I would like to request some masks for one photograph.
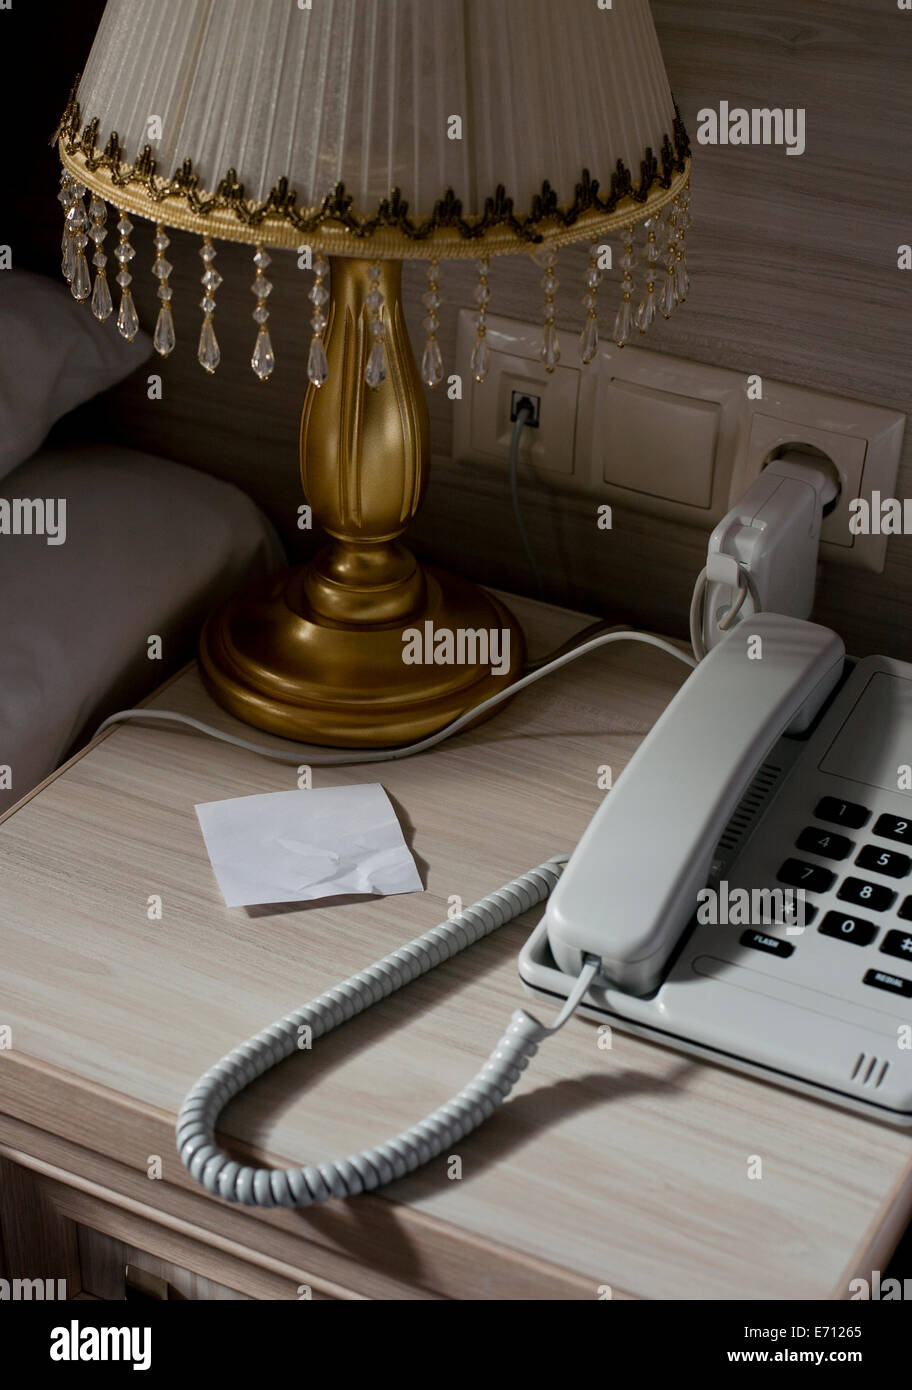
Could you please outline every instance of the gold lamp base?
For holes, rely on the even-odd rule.
[[[463,579],[431,568],[416,571],[424,579],[425,601],[420,610],[396,625],[359,627],[330,625],[306,604],[307,567],[297,568],[231,598],[207,620],[199,644],[203,678],[214,697],[238,718],[282,737],[323,745],[356,748],[394,746],[426,737],[508,685],[522,673],[525,644],[518,623],[498,599]],[[463,653],[475,644],[477,658],[485,655],[478,636],[497,630],[504,670],[494,673],[489,662],[478,659],[457,664],[435,664],[433,643],[426,640],[428,623],[434,633],[474,633]],[[403,654],[419,645],[402,635],[412,629],[421,634],[422,663],[405,663]]]
[[[471,583],[434,569],[422,569],[401,539],[426,489],[430,448],[428,410],[402,312],[400,263],[335,257],[325,323],[326,377],[307,388],[301,421],[300,458],[304,495],[329,541],[308,564],[232,598],[208,620],[199,642],[201,667],[210,692],[235,715],[278,736],[332,746],[389,747],[426,737],[510,684],[523,670],[524,644],[520,627],[501,603]],[[379,380],[365,368],[379,337],[383,345],[384,371]]]

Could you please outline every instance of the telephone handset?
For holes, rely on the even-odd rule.
[[[912,1126],[912,1051],[901,1039],[912,1034],[912,788],[898,775],[912,758],[912,666],[882,657],[864,658],[843,683],[844,644],[826,628],[789,617],[759,612],[732,629],[698,666],[642,743],[572,853],[547,861],[284,1017],[223,1058],[190,1090],[178,1118],[177,1139],[182,1162],[212,1194],[249,1205],[304,1205],[372,1190],[428,1163],[482,1123],[509,1094],[539,1045],[576,1012],[892,1122]],[[463,1091],[416,1124],[383,1143],[334,1162],[280,1170],[241,1164],[219,1147],[215,1128],[224,1105],[257,1077],[298,1050],[302,1029],[314,1041],[550,896],[547,911],[520,954],[520,977],[530,993],[567,1002],[551,1028],[518,1009],[487,1061]]]
[[[586,953],[600,957],[600,975],[620,988],[638,994],[651,993],[694,909],[697,891],[704,887],[715,847],[744,790],[771,748],[788,727],[809,724],[843,673],[844,645],[835,633],[814,624],[775,614],[761,614],[742,624],[705,657],[649,733],[586,830],[547,906],[547,935],[556,962],[566,973],[577,976]]]

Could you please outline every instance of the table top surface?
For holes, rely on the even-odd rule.
[[[64,1078],[37,1121],[47,1131],[74,1133],[78,1118],[66,1114],[89,1094],[106,1095],[124,1124],[101,1123],[83,1141],[141,1166],[144,1118],[173,1118],[193,1081],[225,1052],[281,1015],[443,919],[453,896],[468,904],[556,852],[572,849],[599,803],[598,769],[607,763],[615,777],[687,674],[683,664],[640,644],[619,642],[543,679],[493,719],[425,755],[372,766],[313,770],[314,787],[380,781],[394,803],[426,888],[423,893],[229,911],[216,886],[193,807],[200,802],[294,788],[297,770],[177,728],[122,725],[80,755],[9,813],[0,828],[0,1021],[12,1028],[12,1049],[0,1052],[0,1109],[34,1122],[45,1077]],[[461,1178],[443,1157],[380,1195],[338,1204],[332,1236],[358,1220],[358,1203],[385,1203],[382,1242],[397,1244],[399,1267],[433,1290],[435,1258],[457,1237],[477,1252],[466,1273],[465,1296],[510,1297],[511,1269],[536,1270],[544,1297],[551,1277],[564,1296],[626,1295],[670,1298],[845,1297],[848,1280],[888,1247],[912,1204],[912,1139],[908,1134],[616,1031],[610,1051],[599,1047],[596,1025],[577,1019],[542,1047],[511,1099],[459,1147]],[[225,1143],[276,1162],[320,1162],[370,1145],[404,1128],[461,1089],[493,1046],[514,1007],[528,1002],[517,977],[516,956],[541,909],[506,927],[274,1071],[231,1104],[222,1121]],[[212,704],[193,667],[155,694],[150,705],[188,713],[263,742],[279,742],[243,726]],[[551,649],[584,624],[578,615],[512,598],[534,654]],[[271,1212],[267,1217],[319,1242],[329,1228],[315,1212]],[[172,1152],[165,1163],[168,1181],[191,1183]],[[148,916],[155,895],[161,898],[161,920]]]

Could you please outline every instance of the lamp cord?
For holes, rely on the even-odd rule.
[[[555,1023],[548,1027],[524,1010],[514,1010],[507,1029],[476,1076],[459,1093],[422,1120],[379,1145],[331,1162],[284,1169],[248,1166],[235,1161],[216,1142],[216,1125],[227,1103],[261,1075],[344,1023],[548,898],[569,856],[558,854],[287,1015],[230,1052],[200,1078],[184,1100],[177,1122],[177,1148],[189,1173],[213,1195],[251,1207],[307,1206],[334,1198],[351,1197],[397,1180],[451,1148],[486,1120],[510,1093],[542,1041],[557,1032],[575,1012],[598,971],[599,959],[586,955],[581,973]]]
[[[609,643],[621,641],[637,641],[658,648],[692,668],[697,664],[694,657],[653,634],[625,630],[603,633],[588,640],[524,675],[510,685],[469,710],[437,732],[419,741],[399,748],[337,751],[326,753],[304,753],[305,744],[295,749],[273,748],[248,740],[205,723],[192,716],[174,711],[140,708],[119,711],[107,717],[96,729],[93,740],[115,724],[135,720],[182,724],[215,739],[285,764],[300,765],[305,759],[310,766],[340,766],[397,761],[431,749],[454,735],[486,713],[550,673]]]

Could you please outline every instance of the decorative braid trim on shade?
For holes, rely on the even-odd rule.
[[[564,206],[547,180],[528,211],[518,215],[502,184],[485,200],[483,214],[466,218],[461,199],[448,187],[428,215],[410,215],[408,203],[395,188],[372,214],[357,210],[341,182],[314,208],[301,207],[286,177],[279,180],[263,202],[249,200],[231,168],[213,191],[201,190],[190,157],[168,178],[160,175],[150,146],[145,146],[134,164],[127,161],[115,131],[101,150],[97,145],[98,118],[82,126],[75,86],[57,133],[63,168],[98,197],[153,222],[219,239],[291,248],[298,246],[304,236],[314,252],[382,259],[449,259],[528,252],[538,246],[558,247],[571,242],[601,237],[653,216],[682,193],[690,176],[690,143],[679,114],[675,114],[673,136],[664,135],[658,159],[649,146],[643,152],[637,181],[619,159],[603,195],[600,182],[584,169],[575,187],[573,202]]]

